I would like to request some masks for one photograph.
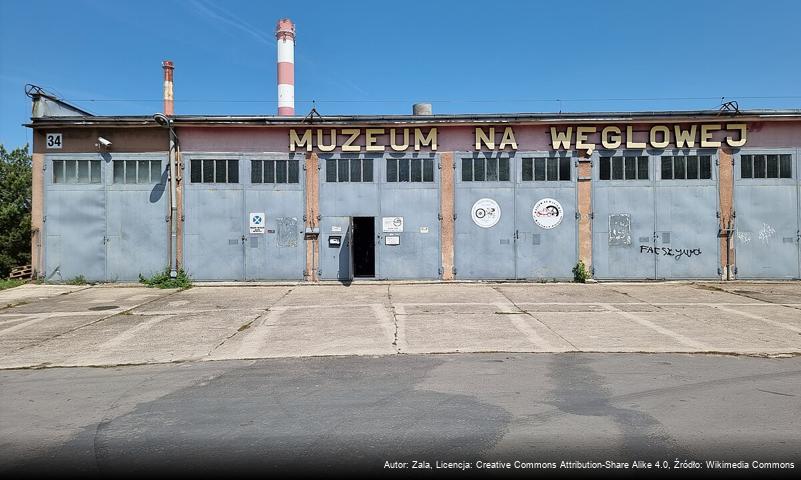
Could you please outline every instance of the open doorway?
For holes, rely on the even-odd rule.
[[[353,273],[354,277],[375,277],[375,222],[374,217],[353,217],[352,232],[352,241]]]

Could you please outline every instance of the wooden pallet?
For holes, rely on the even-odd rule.
[[[9,277],[11,279],[31,279],[33,272],[33,270],[31,265],[22,266],[13,268]]]

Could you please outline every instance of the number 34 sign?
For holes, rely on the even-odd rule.
[[[46,133],[46,149],[62,149],[62,133]]]

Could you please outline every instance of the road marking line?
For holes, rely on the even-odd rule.
[[[513,304],[495,303],[496,308],[498,308],[500,313],[508,316],[512,325],[517,331],[521,333],[538,349],[549,351],[557,351],[557,349],[547,341],[527,322],[525,317],[530,317],[527,313],[522,311]]]
[[[694,340],[665,328],[631,313],[618,309],[611,304],[603,303],[601,305],[610,310],[638,324],[651,329],[657,332],[670,337],[679,342],[687,346],[695,348],[704,351],[712,351],[713,349],[703,343]]]
[[[47,317],[42,317],[38,318],[35,318],[19,324],[0,330],[0,336],[15,332],[16,331],[46,320],[47,320]]]
[[[243,332],[244,334],[235,358],[253,358],[258,357],[259,352],[265,344],[273,326],[278,323],[280,317],[279,313],[285,310],[282,306],[279,308],[271,309],[262,316],[259,324]]]
[[[385,333],[391,344],[395,341],[395,322],[390,313],[382,304],[373,304],[371,307],[380,327]]]
[[[730,313],[761,321],[774,326],[787,329],[801,334],[801,328],[792,325],[762,317],[762,316],[741,311],[735,309],[722,306],[714,306],[718,309]]]
[[[4,320],[0,320],[0,325],[3,325],[15,322],[19,322],[34,318],[38,318],[37,317],[29,315],[23,315],[17,314],[14,316],[18,318],[13,318]]]
[[[107,341],[95,347],[100,353],[105,349],[113,349],[131,340],[141,333],[150,329],[157,324],[171,316],[165,315],[152,318],[138,324],[126,330]]]

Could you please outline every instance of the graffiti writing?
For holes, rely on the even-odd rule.
[[[737,237],[743,244],[747,244],[751,242],[752,236],[751,232],[745,231],[737,231]]]
[[[702,253],[700,248],[688,249],[682,249],[666,247],[654,247],[647,245],[640,245],[640,253],[666,256],[672,257],[677,261],[683,257],[690,258],[694,256],[698,256]]]
[[[759,233],[759,237],[764,245],[768,245],[771,239],[775,233],[775,229],[771,226],[765,223],[764,222],[762,228]]]

